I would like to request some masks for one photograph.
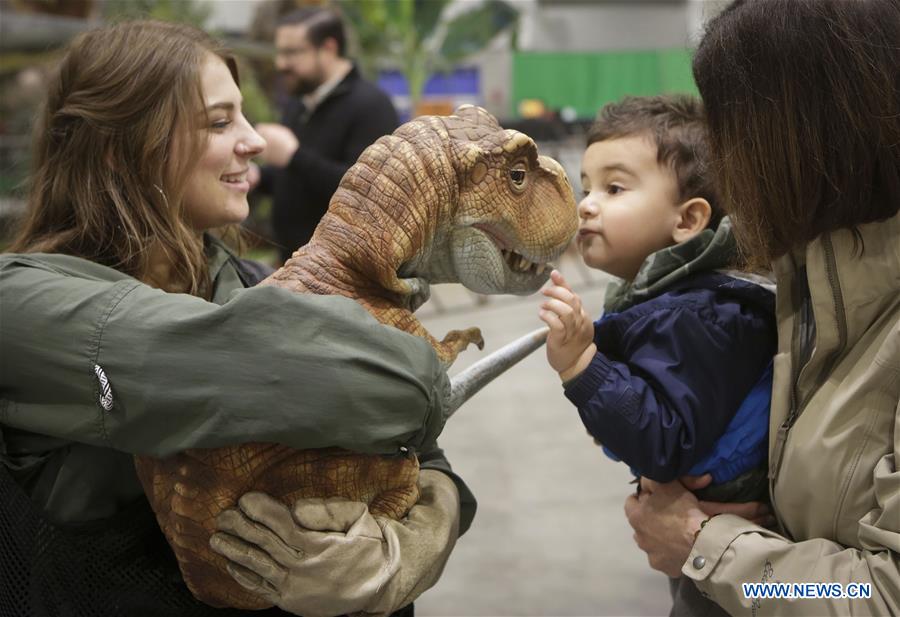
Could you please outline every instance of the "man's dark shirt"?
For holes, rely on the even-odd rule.
[[[355,66],[310,114],[300,100],[293,98],[285,110],[282,123],[293,130],[300,142],[299,148],[285,169],[264,168],[259,190],[273,194],[272,222],[275,241],[279,244],[281,259],[287,259],[292,252],[309,241],[343,175],[366,148],[380,137],[394,131],[398,125],[398,117],[389,97],[375,85],[363,79]]]

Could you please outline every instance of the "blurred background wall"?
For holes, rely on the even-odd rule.
[[[352,51],[364,72],[390,94],[403,120],[422,113],[445,114],[464,102],[485,106],[507,126],[528,132],[551,155],[560,158],[577,188],[583,132],[600,106],[621,96],[695,91],[690,71],[690,51],[706,19],[726,3],[716,0],[273,0],[0,0],[0,248],[23,207],[32,119],[42,97],[46,79],[66,42],[79,32],[109,20],[140,16],[186,21],[205,28],[224,38],[242,58],[242,85],[251,120],[276,120],[283,96],[271,63],[274,26],[279,16],[301,4],[330,4],[343,10],[353,26]],[[264,238],[267,234],[267,203],[258,203],[248,224]]]

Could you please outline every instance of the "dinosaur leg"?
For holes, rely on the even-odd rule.
[[[472,343],[476,344],[479,349],[483,349],[483,340],[480,329],[474,327],[463,330],[454,330],[449,332],[441,342],[435,339],[412,313],[405,309],[368,302],[362,299],[357,299],[381,322],[426,339],[434,348],[441,361],[448,367],[454,362],[459,353]]]
[[[475,327],[471,327],[464,330],[451,330],[445,336],[439,345],[448,346],[455,351],[454,356],[467,348],[469,344],[475,344],[481,351],[484,347],[484,340],[479,328]]]

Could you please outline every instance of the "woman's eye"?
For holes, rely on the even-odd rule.
[[[212,123],[212,128],[218,130],[226,128],[227,126],[231,124],[231,120],[224,119],[222,120],[218,120]]]
[[[513,169],[509,171],[509,176],[514,185],[519,186],[523,185],[525,180],[526,174],[525,170],[519,169]]]

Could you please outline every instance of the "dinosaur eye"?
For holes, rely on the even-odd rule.
[[[520,190],[524,189],[526,181],[526,170],[521,167],[516,167],[509,170],[509,176],[513,190]]]

